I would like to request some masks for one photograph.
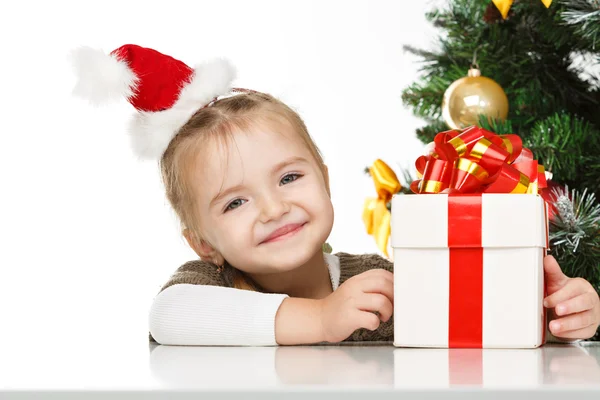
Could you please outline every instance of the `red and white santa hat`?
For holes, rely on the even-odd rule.
[[[195,112],[219,96],[227,94],[231,89],[231,82],[235,79],[236,71],[234,67],[227,59],[219,58],[190,67],[178,60],[152,49],[130,44],[126,44],[106,54],[100,50],[84,47],[79,48],[70,53],[78,79],[73,94],[89,99],[93,104],[99,104],[125,97],[138,111],[130,122],[129,129],[133,150],[141,159],[159,159],[167,148],[170,141]]]

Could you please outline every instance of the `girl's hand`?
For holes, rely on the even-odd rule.
[[[544,300],[544,306],[554,310],[554,314],[559,317],[549,322],[549,329],[554,336],[566,339],[587,339],[594,335],[600,323],[600,298],[590,283],[582,278],[568,278],[562,271],[554,257],[547,255],[544,259],[545,281],[548,295]]]
[[[381,321],[387,322],[393,313],[393,273],[383,269],[372,269],[351,277],[336,290],[328,296],[320,301],[320,317],[323,340],[327,342],[339,342],[347,338],[356,330],[360,328],[375,330],[379,327]]]

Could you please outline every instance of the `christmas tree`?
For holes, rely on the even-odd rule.
[[[449,0],[448,7],[428,12],[427,19],[441,30],[437,50],[431,51],[405,46],[405,50],[418,56],[422,61],[420,79],[402,92],[403,103],[427,122],[416,134],[425,144],[431,142],[437,133],[453,128],[443,116],[442,100],[446,91],[452,83],[465,76],[470,66],[477,65],[483,76],[493,79],[504,91],[508,100],[508,114],[505,119],[479,115],[476,124],[497,134],[516,133],[552,176],[550,194],[555,214],[550,221],[550,245],[552,253],[568,276],[585,278],[600,292],[600,152],[600,24],[600,0],[576,0],[552,1],[548,9],[541,0],[502,1],[478,0]],[[500,14],[500,3],[504,3],[506,15]],[[600,340],[598,331],[592,340]]]

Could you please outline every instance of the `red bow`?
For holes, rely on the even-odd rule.
[[[538,194],[539,189],[547,187],[544,169],[533,157],[532,151],[523,147],[520,137],[514,134],[498,135],[476,126],[472,126],[460,131],[451,130],[439,133],[434,138],[434,148],[429,155],[419,157],[416,161],[416,166],[420,179],[411,183],[411,190],[416,193],[521,193]]]

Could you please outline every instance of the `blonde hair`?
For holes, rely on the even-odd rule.
[[[296,112],[279,100],[269,94],[257,92],[248,92],[218,100],[209,107],[201,108],[191,117],[170,142],[159,163],[163,182],[168,200],[179,218],[182,230],[187,228],[195,239],[200,240],[201,235],[193,187],[191,183],[190,172],[194,170],[198,152],[209,140],[216,140],[220,143],[229,144],[236,130],[244,131],[261,122],[288,123],[305,144],[319,166],[325,180],[326,178],[326,168],[320,151],[310,135],[302,119]],[[257,286],[247,275],[232,267],[234,287],[249,290],[258,290]]]

